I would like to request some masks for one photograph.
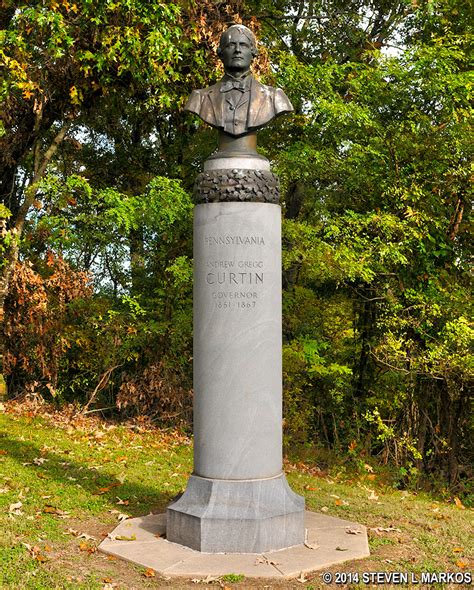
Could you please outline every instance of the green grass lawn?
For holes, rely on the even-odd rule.
[[[178,432],[159,430],[138,425],[119,425],[89,418],[76,418],[71,414],[26,411],[20,406],[9,405],[0,415],[0,588],[50,589],[55,588],[88,589],[137,588],[196,588],[196,583],[184,580],[166,580],[143,569],[98,553],[95,549],[104,536],[114,528],[121,518],[163,511],[174,496],[183,490],[192,468],[192,441]],[[473,545],[473,511],[451,501],[436,500],[426,494],[402,492],[392,489],[382,471],[365,469],[360,472],[334,469],[322,472],[317,469],[317,452],[313,461],[287,463],[288,480],[295,491],[305,496],[308,509],[360,522],[369,527],[371,558],[334,567],[333,571],[360,572],[374,571],[431,572],[448,572],[470,571]],[[234,575],[213,583],[216,587],[323,588],[318,572],[309,576],[306,582],[288,581],[283,582],[242,580],[236,571]]]

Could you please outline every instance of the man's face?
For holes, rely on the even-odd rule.
[[[242,74],[248,71],[253,58],[252,49],[250,41],[242,32],[235,30],[236,31],[229,32],[226,43],[221,52],[221,58],[226,72],[228,71],[232,74]]]

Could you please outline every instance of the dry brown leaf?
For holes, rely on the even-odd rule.
[[[465,508],[461,501],[458,497],[454,497],[454,502],[456,506],[460,509],[464,510]]]
[[[336,506],[340,506],[343,505],[343,501],[339,498],[337,499],[336,499],[334,503],[335,503]]]
[[[337,546],[336,549],[336,551],[347,551],[348,549],[348,548]]]
[[[301,571],[300,576],[297,578],[296,579],[298,582],[303,583],[303,584],[307,582],[307,579],[303,571]]]
[[[121,522],[129,518],[129,516],[115,509],[112,509],[108,511],[112,514],[116,514],[119,521]]]
[[[326,506],[324,506],[320,508],[321,512],[326,513],[328,512],[329,508]]]
[[[308,540],[308,530],[309,529],[305,528],[305,531],[304,546],[312,550],[315,550],[319,548],[320,546],[316,543],[310,543]]]
[[[33,459],[33,463],[38,466],[40,466],[44,463],[48,461],[49,460],[42,457],[39,458],[35,458]]]
[[[22,513],[21,508],[24,504],[20,501],[15,503],[10,504],[8,512],[10,514],[19,515],[17,516],[23,515],[23,511]]]
[[[452,549],[454,553],[459,553],[464,552],[464,548],[462,547],[456,547]]]
[[[375,494],[374,490],[370,490],[370,494],[367,498],[370,500],[375,501],[379,499],[379,496]]]
[[[129,504],[129,500],[122,500],[121,498],[117,497],[117,505],[123,505],[128,506]]]
[[[365,470],[369,473],[373,473],[374,470],[372,466],[366,463],[365,465],[364,463],[364,466]]]
[[[276,566],[277,565],[279,565],[279,563],[271,560],[264,555],[262,555],[258,557],[257,558],[254,565],[264,564]]]
[[[85,541],[84,541],[80,543],[79,547],[80,551],[87,552],[90,554],[92,554],[96,552],[97,550],[97,548],[89,543]]]
[[[457,560],[455,565],[461,569],[462,569],[466,568],[468,564],[465,562],[461,560]]]
[[[64,532],[64,534],[70,534],[77,537],[79,535],[79,531],[76,530],[71,528],[68,528],[67,531]]]
[[[194,583],[203,583],[208,584],[220,580],[220,578],[219,576],[215,576],[209,575],[205,578],[195,578],[191,580]]]
[[[370,529],[377,533],[386,532],[401,532],[401,530],[397,528],[391,526],[389,527],[378,527],[372,528]]]
[[[147,568],[143,573],[144,576],[148,578],[154,577],[156,576],[155,571],[151,568]]]
[[[376,479],[376,475],[371,473],[372,474],[368,474],[367,477],[368,480],[373,481]]]
[[[349,527],[346,527],[346,533],[349,534],[356,535],[363,534],[363,532],[362,530]]]
[[[70,513],[66,511],[64,511],[53,506],[48,504],[44,506],[43,511],[45,513],[51,514],[59,517],[60,518],[68,518]]]
[[[7,455],[8,453],[8,451],[4,450],[0,450],[0,455]]]
[[[96,493],[96,495],[100,495],[104,494],[108,492],[112,489],[116,487],[118,487],[121,485],[118,483],[113,483],[108,486],[99,488]]]

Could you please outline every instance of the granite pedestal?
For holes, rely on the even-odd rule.
[[[259,156],[227,156],[209,158],[195,188],[194,233],[194,355],[194,472],[182,497],[167,508],[167,540],[204,552],[249,553],[276,550],[304,543],[304,499],[290,490],[282,470],[282,333],[281,300],[281,211],[278,201],[278,181],[270,171],[268,160]]]

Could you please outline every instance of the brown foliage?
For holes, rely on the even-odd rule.
[[[130,410],[137,414],[158,417],[165,422],[173,420],[174,424],[178,421],[189,422],[192,411],[192,393],[181,386],[178,377],[165,367],[163,361],[148,367],[140,374],[129,378],[125,378],[119,390],[116,402],[119,409]]]
[[[54,393],[57,382],[60,362],[68,347],[64,326],[68,315],[70,303],[77,299],[92,296],[91,278],[88,273],[75,271],[60,257],[49,252],[46,257],[46,278],[37,272],[30,262],[17,262],[12,275],[9,292],[6,302],[4,329],[6,348],[4,363],[5,375],[15,382],[15,389],[41,383]]]
[[[188,35],[195,38],[198,42],[198,46],[206,49],[209,59],[215,59],[215,66],[223,72],[221,63],[217,56],[217,50],[221,34],[232,24],[243,24],[252,30],[258,38],[261,25],[257,18],[246,13],[242,0],[234,0],[230,2],[220,3],[210,0],[201,0],[200,2],[190,3],[187,11],[183,16],[183,23]],[[259,55],[254,61],[252,67],[253,72],[258,76],[269,73],[270,65],[267,51],[263,46],[259,46]]]

